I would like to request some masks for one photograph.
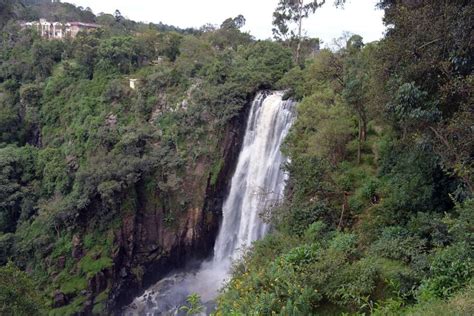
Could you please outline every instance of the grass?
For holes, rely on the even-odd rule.
[[[62,292],[67,295],[70,294],[75,294],[87,288],[87,281],[84,277],[80,276],[71,276],[67,275],[68,279],[64,281],[64,282],[61,287],[61,292]]]
[[[68,255],[71,253],[72,249],[71,237],[70,234],[66,234],[58,239],[53,250],[52,254],[52,258],[57,258],[63,255]]]
[[[438,299],[417,304],[412,307],[408,308],[404,314],[408,316],[427,316],[450,315],[463,316],[474,315],[474,281],[471,281],[471,284],[448,300]]]
[[[100,257],[97,259],[93,259],[91,253],[90,253],[83,257],[79,263],[79,268],[80,266],[81,271],[87,275],[87,278],[91,278],[98,273],[108,268],[112,267],[113,263],[112,259],[108,257]]]

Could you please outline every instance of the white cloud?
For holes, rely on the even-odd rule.
[[[96,13],[112,13],[118,8],[124,16],[137,21],[152,22],[161,22],[181,27],[199,27],[207,23],[219,24],[228,17],[234,17],[242,13],[248,22],[244,28],[257,38],[263,39],[271,37],[271,24],[273,11],[278,1],[274,0],[202,0],[198,1],[194,0],[116,0],[112,1],[106,0],[66,0],[68,2],[85,7],[89,7]],[[308,35],[321,38],[325,43],[330,43],[332,39],[340,36],[344,30],[362,35],[367,42],[382,38],[384,28],[382,21],[383,12],[375,9],[376,0],[349,0],[344,10],[333,8],[331,0],[327,0],[327,4],[318,10],[315,15],[304,21],[304,27]]]

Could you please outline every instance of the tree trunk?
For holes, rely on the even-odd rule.
[[[299,22],[298,29],[298,41],[296,53],[296,63],[299,64],[300,60],[301,41],[302,33],[302,23],[303,15],[302,17],[303,4],[303,0],[299,0],[299,9],[298,24]]]
[[[363,116],[361,119],[362,126],[361,135],[361,139],[364,143],[366,141],[367,137],[367,121],[365,117]]]
[[[362,134],[363,134],[362,127],[362,121],[359,117],[359,123],[358,140],[357,158],[357,163],[360,164],[361,162],[361,152]]]
[[[358,106],[357,109],[359,130],[358,133],[358,148],[357,159],[359,165],[361,162],[361,150],[362,144],[366,141],[367,137],[367,116],[362,106]]]
[[[345,210],[348,210],[349,208],[348,200],[349,192],[343,192],[343,202],[342,206],[341,215],[339,221],[339,223],[337,229],[340,230],[343,228],[343,222]]]

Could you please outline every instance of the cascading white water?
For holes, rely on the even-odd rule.
[[[235,172],[231,182],[230,191],[223,207],[223,222],[214,249],[214,263],[238,258],[240,249],[247,247],[254,241],[261,238],[265,234],[267,227],[259,217],[259,213],[268,207],[270,203],[281,197],[284,189],[286,175],[281,168],[284,158],[280,151],[280,146],[287,134],[293,118],[291,101],[282,101],[283,92],[275,92],[268,95],[260,93],[253,103],[249,117],[242,147]]]
[[[285,159],[280,151],[280,147],[289,130],[292,123],[294,114],[292,101],[282,101],[283,92],[274,92],[268,93],[262,92],[257,95],[251,106],[242,147],[231,183],[229,193],[223,205],[223,221],[215,245],[213,259],[202,263],[200,268],[196,271],[176,273],[160,281],[132,304],[136,307],[142,305],[138,310],[128,309],[125,314],[130,315],[142,314],[157,315],[172,311],[178,313],[177,307],[184,304],[186,296],[192,293],[199,293],[203,302],[211,302],[216,296],[218,291],[228,277],[232,261],[239,258],[242,250],[250,246],[252,242],[261,238],[267,231],[268,225],[263,222],[259,215],[276,201],[282,197],[287,176],[281,168]]]

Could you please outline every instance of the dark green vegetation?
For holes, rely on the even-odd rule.
[[[300,67],[293,68],[279,83],[284,87],[290,87],[293,96],[299,100],[297,120],[286,142],[285,151],[292,160],[287,168],[291,176],[286,200],[270,215],[275,230],[250,250],[243,260],[235,265],[234,276],[219,299],[219,315],[337,315],[341,314],[410,315],[472,315],[474,311],[474,243],[473,156],[474,151],[473,66],[474,47],[472,43],[474,6],[470,1],[383,1],[379,4],[385,11],[385,22],[389,28],[387,35],[379,42],[364,45],[361,37],[355,35],[348,39],[346,47],[336,52],[324,50]]]
[[[164,214],[155,225],[173,229],[188,220],[186,210],[200,207],[203,197],[191,188],[217,183],[225,164],[220,149],[228,125],[258,89],[289,88],[289,95],[299,100],[298,117],[284,148],[292,163],[287,166],[291,176],[286,200],[269,216],[275,230],[255,246],[235,268],[234,277],[219,300],[219,314],[272,315],[347,314],[474,315],[473,208],[473,57],[472,36],[474,5],[466,1],[381,1],[389,33],[378,43],[365,44],[360,36],[351,36],[344,48],[336,52],[325,50],[310,58],[311,49],[300,47],[299,59],[290,53],[294,42],[256,41],[238,30],[245,22],[242,16],[225,20],[219,28],[206,27],[200,30],[183,30],[161,24],[144,24],[126,20],[121,14],[94,16],[90,11],[67,4],[32,1],[0,0],[0,281],[0,315],[71,314],[82,312],[105,314],[114,298],[112,294],[117,275],[130,274],[140,282],[146,270],[140,265],[121,267],[120,256],[133,215],[148,216],[141,210],[150,204]],[[76,20],[103,24],[100,30],[63,41],[45,41],[31,30],[20,30],[17,21],[41,18],[62,21]],[[188,312],[200,310],[193,295]],[[129,88],[129,78],[139,79],[136,90]],[[295,67],[293,60],[307,60]],[[205,177],[193,176],[196,169]],[[312,48],[311,40],[301,42]]]
[[[46,312],[43,308],[44,300],[37,292],[31,278],[26,273],[21,271],[12,263],[8,262],[5,266],[0,267],[0,300],[1,304],[0,311],[1,315],[32,315]]]
[[[259,89],[272,87],[293,66],[291,52],[277,43],[255,41],[238,29],[246,22],[242,17],[226,20],[220,28],[209,28],[191,32],[154,25],[142,25],[125,19],[120,15],[94,17],[89,11],[58,3],[24,7],[20,2],[2,0],[2,13],[9,17],[1,32],[0,99],[0,266],[12,260],[16,266],[27,271],[33,281],[28,280],[10,264],[1,271],[0,314],[40,314],[49,310],[51,314],[66,315],[83,311],[104,314],[112,283],[112,271],[122,271],[113,263],[120,250],[117,241],[128,218],[143,207],[143,196],[152,201],[166,214],[161,220],[166,227],[179,227],[186,210],[198,206],[203,197],[189,189],[194,169],[205,168],[202,173],[214,183],[222,167],[220,148],[227,124],[253,96]],[[77,19],[101,23],[104,27],[94,32],[63,41],[41,39],[33,30],[20,30],[17,20],[41,14],[45,5],[49,10],[49,14],[59,20]],[[3,304],[10,297],[27,305],[18,307]],[[138,266],[132,271],[138,280],[143,276],[143,269]],[[129,87],[129,78],[138,79],[136,91]],[[29,299],[32,282],[38,299]],[[22,278],[17,282],[8,282],[15,278]]]

